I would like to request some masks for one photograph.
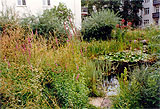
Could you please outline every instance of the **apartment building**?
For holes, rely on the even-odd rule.
[[[81,0],[0,0],[0,11],[4,10],[5,12],[5,8],[12,7],[16,12],[18,14],[23,17],[25,15],[29,14],[33,15],[42,14],[43,10],[53,8],[51,7],[57,6],[60,2],[65,4],[67,7],[67,8],[71,9],[72,12],[74,16],[74,21],[77,28],[80,28],[81,26]]]
[[[160,25],[160,0],[144,0],[143,5],[143,9],[141,13],[142,19],[142,27],[148,26],[151,25]]]

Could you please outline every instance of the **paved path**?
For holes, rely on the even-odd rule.
[[[97,107],[106,108],[110,108],[111,106],[111,100],[107,97],[102,98],[104,97],[96,97],[94,98],[89,98],[90,102],[89,103]]]

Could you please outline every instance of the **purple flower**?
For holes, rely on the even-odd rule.
[[[76,78],[77,81],[79,77],[79,73]]]
[[[29,36],[28,39],[28,43],[31,43],[31,40]]]
[[[28,48],[29,57],[31,57],[31,52]]]
[[[68,27],[69,34],[68,37],[69,41],[72,37],[71,31],[70,30],[68,24],[65,25]]]
[[[30,48],[32,48],[32,44],[30,43],[29,47],[30,45]]]
[[[32,30],[32,37],[34,35]],[[37,33],[37,30],[36,31]]]
[[[6,55],[4,58],[5,62],[6,60]]]
[[[30,60],[31,59],[27,58],[28,63],[30,64]]]
[[[56,36],[55,38],[57,46],[58,44],[58,40]]]
[[[8,67],[12,66],[11,65],[8,60]]]
[[[66,27],[66,23],[64,21],[64,28],[66,33],[68,37],[69,40],[69,37],[68,32]]]
[[[36,29],[36,35],[38,35],[38,31]]]
[[[85,48],[85,52],[87,52],[87,48]]]
[[[82,48],[80,51],[82,56],[83,56]]]
[[[26,51],[26,47],[24,43],[23,47],[24,51]]]
[[[16,45],[16,49],[18,49],[18,45]]]
[[[66,41],[69,42],[69,40]]]
[[[67,64],[66,63],[65,68],[67,68]]]
[[[79,70],[79,66],[77,64],[77,70]]]
[[[57,66],[58,66],[57,62],[56,65]]]

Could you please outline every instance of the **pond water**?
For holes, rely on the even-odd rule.
[[[108,79],[104,81],[103,82],[103,87],[106,91],[106,96],[114,96],[118,94],[119,88],[119,82],[116,76],[111,76],[111,78],[109,81]]]

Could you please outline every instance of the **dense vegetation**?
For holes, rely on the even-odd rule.
[[[103,81],[111,75],[115,74],[119,76],[120,89],[118,95],[113,97],[113,108],[159,108],[159,100],[160,92],[159,94],[160,60],[160,33],[159,28],[151,27],[144,29],[133,29],[131,26],[131,22],[125,27],[123,18],[121,22],[117,21],[119,18],[109,11],[103,14],[107,13],[108,17],[102,18],[102,26],[112,26],[113,30],[111,31],[110,40],[90,40],[93,36],[87,35],[89,42],[84,40],[79,35],[79,31],[76,30],[71,21],[68,19],[68,24],[71,27],[64,26],[65,33],[61,36],[61,31],[58,32],[54,30],[60,30],[59,26],[53,26],[58,24],[58,20],[60,25],[64,23],[63,20],[69,18],[60,15],[56,15],[60,18],[52,25],[48,24],[44,19],[47,18],[49,22],[56,19],[50,19],[53,14],[60,12],[54,8],[46,11],[39,18],[36,28],[31,23],[28,27],[25,23],[21,23],[23,20],[15,19],[14,16],[10,17],[5,14],[6,16],[1,15],[0,20],[5,22],[0,22],[1,27],[0,40],[0,108],[97,108],[89,105],[89,97],[104,96],[104,92]],[[47,24],[50,29],[49,31],[44,30]],[[32,22],[31,16],[30,18],[24,20]],[[90,25],[91,21],[89,20],[85,25]],[[86,29],[94,30],[89,28],[91,26],[85,26]],[[101,23],[97,23],[97,27],[101,27]],[[65,7],[65,12],[69,12]],[[113,21],[113,22],[108,23],[107,21]],[[108,19],[106,22],[103,19]],[[59,8],[62,12],[63,9]],[[113,20],[113,16],[116,20]]]
[[[119,77],[120,85],[120,91],[119,95],[113,98],[113,107],[116,108],[159,108],[160,104],[158,103],[159,101],[160,91],[159,93],[160,83],[159,85],[160,77],[160,64],[158,61],[157,63],[153,65],[154,66],[147,68],[149,67],[144,66],[140,69],[138,68],[135,70],[130,74],[129,75],[126,68],[123,76],[122,74],[120,79]],[[127,80],[127,77],[129,77],[130,81]]]
[[[72,17],[72,15],[71,10],[67,9],[67,7],[63,4],[61,3],[57,6],[53,6],[55,7],[49,10],[45,10],[42,15],[36,16],[30,16],[21,20],[23,21],[21,22],[23,27],[26,27],[30,26],[30,27],[33,31],[35,34],[36,32],[41,35],[42,35],[47,38],[50,36],[57,37],[60,39],[65,40],[66,36],[66,31],[70,28],[72,27],[68,24],[71,24],[70,21]],[[65,32],[64,25],[68,26],[67,27]]]
[[[96,13],[92,13],[92,15],[88,17],[83,21],[82,28],[82,34],[84,39],[86,40],[90,40],[94,38],[97,40],[103,39],[102,40],[110,39],[111,37],[111,32],[113,28],[114,28],[117,23],[119,23],[120,18],[115,15],[117,14],[115,14],[109,10],[102,10],[104,11],[100,11]]]
[[[92,12],[101,10],[105,9],[109,9],[115,12],[116,13],[118,13],[118,16],[126,20],[125,24],[127,24],[127,21],[131,21],[133,25],[131,26],[137,26],[141,24],[141,16],[138,15],[138,13],[143,7],[142,2],[143,4],[143,0],[123,0],[123,2],[122,4],[122,0],[82,0],[82,6],[87,7],[88,7],[88,15],[90,16]]]

